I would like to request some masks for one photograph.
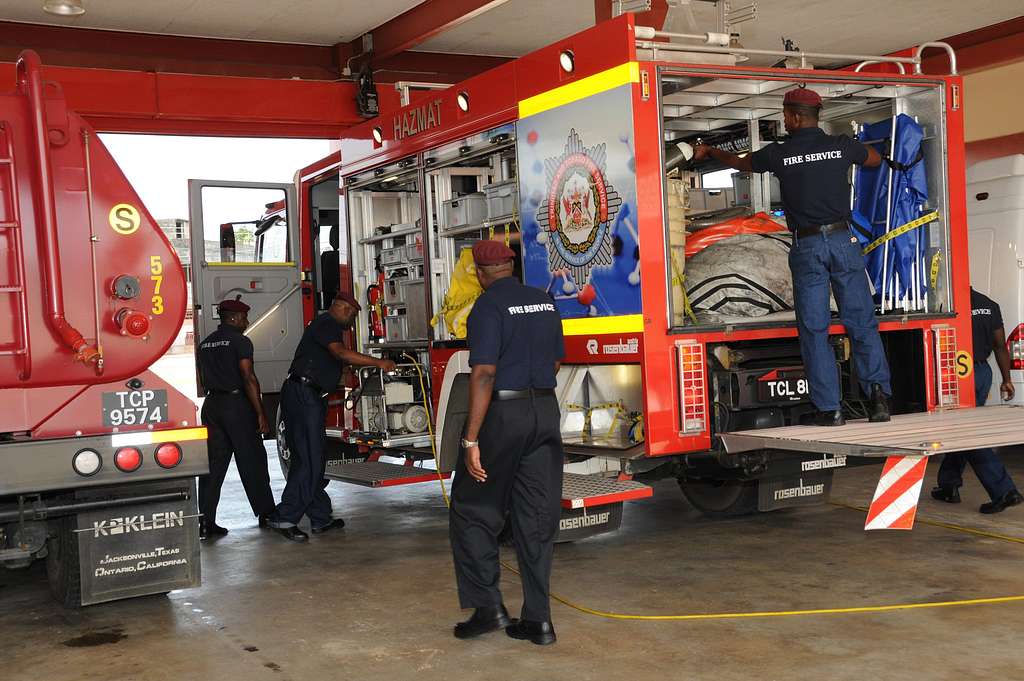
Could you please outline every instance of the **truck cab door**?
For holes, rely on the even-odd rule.
[[[265,393],[276,393],[280,391],[304,327],[301,287],[301,261],[296,192],[293,184],[198,180],[189,180],[192,279],[195,333],[197,356],[201,341],[219,326],[217,303],[238,296],[251,308],[248,316],[250,324],[245,334],[253,342],[255,372]]]

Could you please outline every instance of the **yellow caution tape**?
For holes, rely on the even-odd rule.
[[[674,273],[672,280],[673,285],[679,286],[683,300],[685,314],[689,317],[694,324],[698,323],[697,319],[690,303],[687,292],[684,285],[685,279],[685,274],[678,265],[675,254],[670,254],[672,270]]]
[[[936,289],[940,267],[941,259],[941,251],[936,251],[932,258],[930,270],[930,290],[934,291]]]
[[[919,227],[937,220],[940,214],[936,211],[900,226],[880,237],[863,249],[862,253],[866,255],[891,240],[897,237],[907,233]]]

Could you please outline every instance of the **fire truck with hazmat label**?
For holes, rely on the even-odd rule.
[[[526,284],[547,291],[562,315],[567,353],[557,382],[567,463],[560,540],[571,539],[617,528],[625,501],[651,496],[650,480],[673,477],[692,506],[715,517],[824,501],[837,468],[884,461],[892,476],[923,473],[929,455],[1021,441],[1014,407],[973,408],[965,200],[962,85],[950,47],[928,43],[901,57],[747,50],[736,45],[727,16],[720,14],[720,32],[668,32],[637,25],[634,14],[625,14],[453,86],[410,92],[405,106],[345,131],[337,153],[298,173],[295,187],[250,186],[256,205],[288,195],[288,229],[256,239],[277,238],[279,259],[196,275],[208,308],[223,293],[248,286],[263,296],[265,351],[278,365],[262,384],[282,379],[302,324],[325,310],[339,286],[357,295],[364,308],[350,341],[359,350],[397,361],[394,375],[367,368],[349,376],[330,399],[328,478],[380,488],[444,477],[454,469],[467,410],[468,362],[466,319],[479,293],[469,247],[480,239],[502,239],[517,252],[516,273]],[[891,423],[868,423],[848,338],[836,309],[829,331],[848,426],[828,429],[807,425],[814,413],[798,342],[788,257],[792,242],[776,179],[768,175],[733,174],[727,187],[711,183],[716,166],[693,167],[688,150],[700,141],[747,155],[772,142],[784,143],[783,95],[797,86],[811,89],[824,100],[820,124],[828,133],[849,135],[879,150],[890,162],[877,169],[854,169],[851,176],[852,237],[860,241],[893,380]],[[878,522],[912,522],[920,476]],[[203,230],[201,210],[214,183],[194,182],[193,229]],[[925,50],[941,56],[942,75],[922,72]],[[278,421],[280,455],[287,470],[286,424]]]
[[[149,370],[172,344],[185,316],[186,286],[184,271],[171,246],[91,127],[67,106],[58,84],[43,81],[38,56],[29,50],[18,57],[16,91],[0,94],[0,303],[4,309],[0,331],[0,566],[16,569],[45,558],[51,589],[56,599],[71,607],[199,585],[200,573],[195,476],[207,473],[206,430],[198,425],[195,403]]]

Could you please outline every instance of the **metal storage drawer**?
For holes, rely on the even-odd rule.
[[[380,254],[380,261],[382,265],[392,265],[407,263],[407,253],[405,245],[388,249],[383,249]]]
[[[447,228],[469,225],[473,225],[481,223],[487,217],[486,196],[483,192],[477,192],[444,202],[444,206]]]
[[[519,195],[518,188],[518,181],[514,179],[484,187],[487,203],[487,214],[490,219],[511,215],[518,212]]]

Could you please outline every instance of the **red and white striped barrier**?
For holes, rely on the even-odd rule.
[[[892,456],[887,458],[865,522],[865,530],[892,529],[909,530],[913,528],[928,458],[922,455]]]

